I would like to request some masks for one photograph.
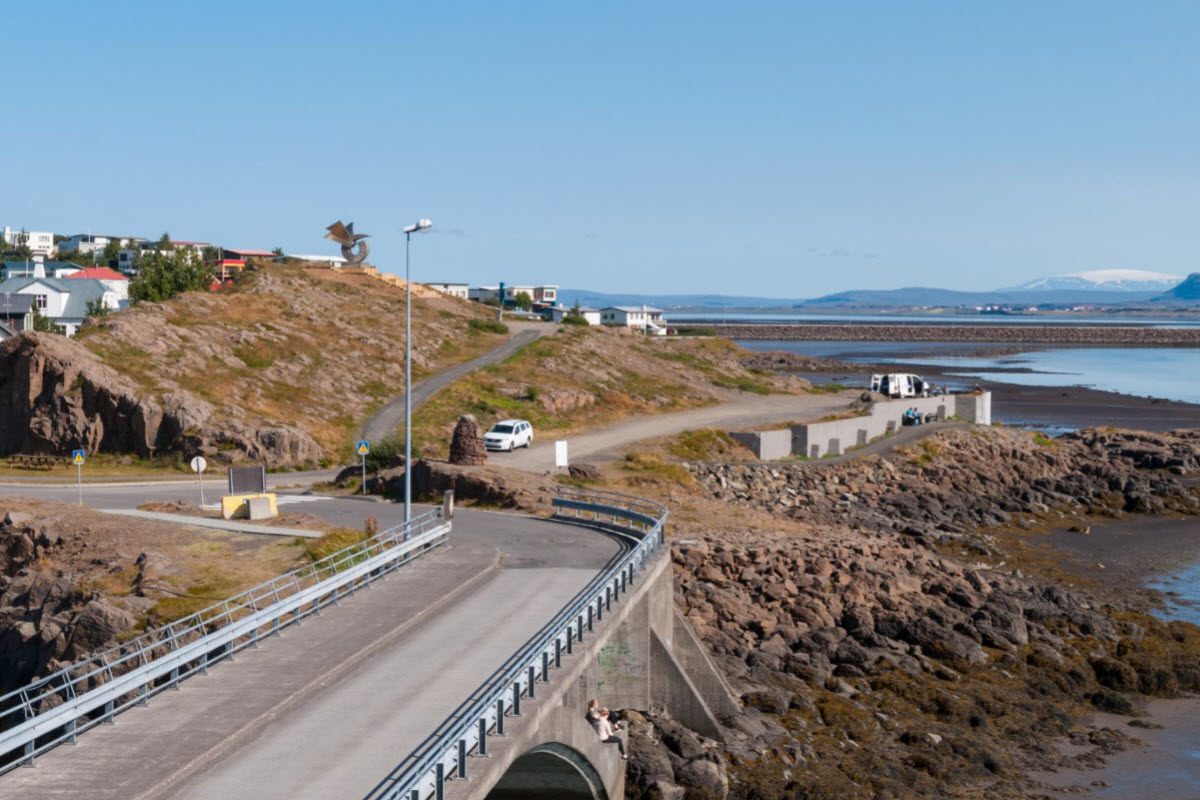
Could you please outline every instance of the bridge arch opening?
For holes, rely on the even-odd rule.
[[[568,746],[558,743],[547,743],[531,749],[516,759],[488,794],[484,800],[608,800],[603,781],[586,757]]]

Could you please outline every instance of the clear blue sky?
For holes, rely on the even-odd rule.
[[[1200,4],[1192,2],[826,2],[732,3],[682,2],[204,3],[44,2],[8,8],[3,62],[7,123],[0,134],[0,224],[70,233],[93,230],[307,252],[337,252],[323,228],[339,218],[372,235],[373,262],[403,272],[403,224],[427,215],[437,231],[414,242],[416,278],[547,283],[601,290],[812,296],[841,289],[933,285],[965,289],[1002,287],[1047,274],[1122,266],[1182,273],[1200,269]]]

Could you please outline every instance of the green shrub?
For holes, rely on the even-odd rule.
[[[500,334],[506,334],[510,331],[506,325],[498,320],[492,319],[485,319],[471,318],[468,323],[469,328],[473,330],[490,332]]]
[[[577,314],[569,313],[562,318],[562,325],[588,326],[590,324],[582,314]]]
[[[372,444],[370,452],[366,457],[366,465],[369,471],[376,471],[388,468],[393,462],[398,463],[402,460],[404,453],[404,443],[402,438],[398,436],[389,436],[378,442]]]

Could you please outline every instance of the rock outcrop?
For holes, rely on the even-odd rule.
[[[1098,754],[1126,746],[1130,737],[1116,731],[1080,731],[1073,723],[1093,709],[1131,713],[1130,692],[1167,696],[1200,689],[1200,628],[1150,618],[1104,590],[1033,577],[1006,562],[1005,541],[979,529],[1023,528],[1084,515],[1200,511],[1188,474],[1200,467],[1200,432],[1153,435],[1088,430],[1049,441],[1016,430],[951,433],[892,456],[842,464],[688,464],[702,492],[732,515],[740,507],[792,518],[803,533],[759,529],[709,534],[692,525],[673,547],[677,603],[743,700],[744,712],[724,721],[724,744],[702,739],[663,715],[632,715],[629,797],[811,798],[1026,797],[1033,786],[1023,776],[1028,769],[1063,765],[1050,741],[1069,737],[1084,752],[1067,763],[1094,766]]]
[[[486,465],[487,457],[482,427],[474,415],[466,414],[460,417],[454,430],[450,448],[450,463],[457,465],[474,466]]]
[[[64,454],[78,448],[88,451],[133,452],[143,456],[176,451],[186,458],[198,454],[227,463],[245,460],[278,464],[315,463],[324,452],[301,428],[281,425],[254,426],[225,416],[203,399],[182,390],[166,394],[161,400],[109,366],[75,341],[53,334],[23,332],[0,343],[0,452]]]

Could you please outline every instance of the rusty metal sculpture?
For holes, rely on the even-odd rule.
[[[326,228],[330,232],[324,237],[340,244],[342,255],[345,259],[347,266],[358,266],[365,260],[369,253],[369,245],[363,239],[368,238],[368,234],[355,234],[353,222],[345,226],[340,220]],[[354,252],[356,247],[358,252]]]

